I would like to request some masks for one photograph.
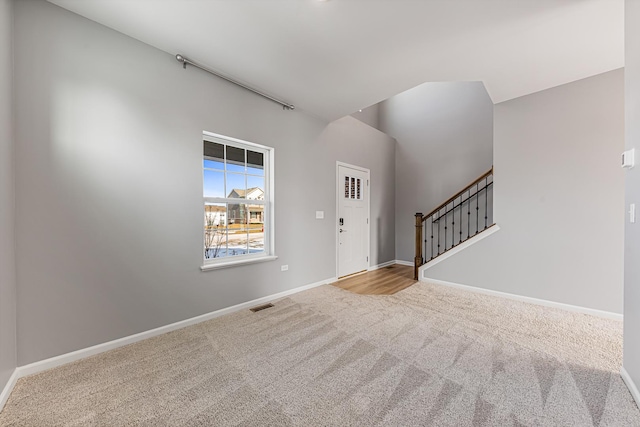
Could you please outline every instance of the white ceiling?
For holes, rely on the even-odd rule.
[[[624,0],[223,0],[48,0],[56,4],[172,54],[180,53],[191,59],[289,102],[310,113],[331,120],[344,116],[428,81],[483,81],[492,100],[496,103],[618,68],[624,67]]]

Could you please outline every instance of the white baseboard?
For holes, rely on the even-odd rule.
[[[324,280],[246,302],[205,314],[157,328],[111,341],[57,356],[16,368],[15,374],[20,378],[37,373],[107,351],[186,327],[241,310],[246,309],[277,299],[306,290],[323,285],[335,282],[338,278],[331,278]]]
[[[461,289],[468,291],[492,296],[496,296],[513,300],[570,311],[587,314],[599,317],[622,321],[624,315],[616,313],[578,306],[557,302],[529,297],[497,291],[461,284],[423,277],[419,281]]]
[[[640,407],[640,392],[632,379],[624,367],[622,367],[620,372],[622,378],[624,382],[628,388],[638,407]]]
[[[394,263],[397,264],[406,266],[410,266],[412,267],[414,266],[414,262],[410,261],[399,260],[395,260]]]
[[[492,226],[487,229],[482,231],[476,235],[461,243],[445,252],[434,259],[421,266],[419,270],[419,277],[424,275],[424,271],[436,265],[450,257],[460,252],[470,246],[488,237],[496,232],[500,230],[500,228],[497,224],[493,224]]]
[[[394,260],[390,260],[392,261],[385,262],[368,268],[368,271],[374,271],[394,264],[397,262]]]
[[[17,369],[15,369],[4,388],[0,394],[0,412],[3,409],[19,377],[18,374]]]

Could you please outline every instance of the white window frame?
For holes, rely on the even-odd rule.
[[[202,137],[204,141],[212,142],[263,153],[264,165],[264,201],[256,204],[264,204],[264,252],[259,254],[253,254],[237,255],[229,257],[206,259],[203,250],[201,250],[203,262],[201,269],[203,271],[247,264],[269,261],[277,259],[275,252],[274,190],[274,168],[275,148],[210,132],[203,131]],[[204,218],[206,203],[248,204],[251,200],[243,199],[234,199],[203,196],[202,213],[201,218]],[[203,162],[200,161],[202,177],[201,182],[204,187],[204,171]],[[204,248],[204,240],[205,236],[203,227],[202,232],[202,244],[200,248]],[[200,147],[201,153],[203,141],[200,141]],[[204,188],[201,193],[204,194]]]

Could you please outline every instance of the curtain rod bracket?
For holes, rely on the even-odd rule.
[[[192,65],[200,69],[216,76],[222,79],[241,87],[254,93],[265,98],[282,105],[284,110],[294,110],[295,106],[263,93],[244,84],[223,75],[204,66],[192,61],[180,54],[177,54],[175,57],[177,61],[181,63],[186,70],[187,64]]]

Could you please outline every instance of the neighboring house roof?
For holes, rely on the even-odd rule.
[[[240,189],[234,189],[229,193],[228,198],[242,198],[254,200],[263,199],[264,192],[261,188],[257,187],[253,187],[246,190]]]

